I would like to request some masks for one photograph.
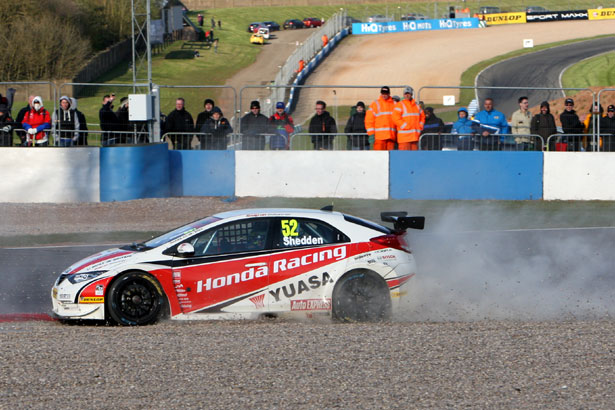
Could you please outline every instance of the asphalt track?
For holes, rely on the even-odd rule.
[[[563,45],[505,60],[488,67],[477,76],[476,83],[479,86],[560,88],[560,73],[569,66],[583,59],[613,50],[614,37],[606,37]],[[518,108],[517,99],[522,95],[527,95],[530,101],[530,106],[538,105],[541,101],[557,99],[564,96],[560,90],[498,90],[477,90],[480,103],[488,96],[494,98],[495,108],[509,116]]]
[[[434,232],[411,231],[408,236],[420,270],[410,295],[410,303],[404,320],[417,321],[434,321],[500,319],[604,318],[615,314],[615,256],[610,245],[615,242],[615,228],[567,228],[563,229],[512,230],[463,232],[452,232],[445,230]],[[55,246],[35,248],[0,248],[2,283],[0,290],[0,317],[20,313],[51,313],[50,289],[59,273],[78,260],[113,245]]]

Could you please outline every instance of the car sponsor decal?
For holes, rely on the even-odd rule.
[[[291,311],[306,311],[331,310],[331,301],[330,297],[325,299],[311,299],[291,300]]]
[[[304,292],[317,289],[330,283],[334,283],[328,272],[323,272],[322,275],[315,275],[311,276],[306,280],[300,280],[296,282],[288,284],[269,291],[269,294],[274,298],[275,302],[279,302],[282,297],[291,298]]]
[[[77,303],[103,303],[101,302],[97,302],[91,301],[102,297],[103,297],[106,289],[113,277],[109,277],[98,280],[87,285],[78,293]],[[84,299],[90,300],[89,302],[83,302]]]
[[[99,268],[104,265],[100,262],[110,263],[112,259],[116,259],[128,255],[132,254],[135,252],[116,249],[110,250],[99,253],[87,259],[81,264],[67,272],[68,274],[72,274],[82,270],[88,267],[92,268],[93,271]]]
[[[104,297],[80,297],[79,299],[79,303],[85,304],[92,303],[104,303]]]
[[[250,298],[248,299],[255,305],[253,306],[257,309],[262,309],[265,307],[264,302],[265,295],[264,293]]]
[[[394,278],[386,279],[387,284],[391,290],[398,288],[404,284],[412,278],[415,274],[410,274],[403,276]]]

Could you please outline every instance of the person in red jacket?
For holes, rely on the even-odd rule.
[[[47,130],[51,128],[51,117],[48,111],[43,106],[43,102],[42,97],[37,96],[33,99],[31,108],[25,114],[22,123],[23,128],[26,132],[27,136],[28,146],[48,146],[49,144]]]
[[[396,127],[393,118],[393,113],[395,106],[395,102],[390,96],[390,89],[387,85],[381,88],[379,98],[372,103],[367,111],[365,119],[365,127],[369,136],[374,138],[374,150],[394,150],[397,139]]]

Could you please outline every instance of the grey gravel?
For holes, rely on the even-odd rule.
[[[58,322],[0,322],[0,409],[79,408],[123,409],[220,408],[395,408],[614,409],[615,397],[615,323],[612,319],[545,321],[486,320],[480,321],[446,321],[441,318],[437,323],[395,321],[379,324],[304,323],[280,319],[245,322],[187,322],[165,321],[152,326],[136,328],[62,324]],[[250,207],[250,198],[227,203],[213,198],[172,198],[97,204],[0,204],[4,217],[0,219],[0,235],[43,234],[53,233],[163,230],[226,209]]]
[[[614,398],[615,325],[612,321],[524,322],[332,324],[299,323],[280,320],[264,320],[253,322],[165,322],[142,328],[73,326],[52,322],[0,323],[0,342],[3,350],[0,378],[2,408],[232,408],[465,408],[613,408]]]

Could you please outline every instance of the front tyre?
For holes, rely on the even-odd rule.
[[[112,319],[120,325],[146,325],[154,323],[159,319],[163,310],[164,302],[164,298],[160,286],[156,280],[148,274],[141,272],[130,272],[123,275],[113,282],[107,291],[106,304],[108,312]]]
[[[333,290],[332,301],[332,314],[335,319],[345,322],[370,322],[381,321],[389,319],[391,314],[391,305],[390,292],[386,283],[381,277],[373,272],[367,271],[354,271],[347,274],[340,279]]]

